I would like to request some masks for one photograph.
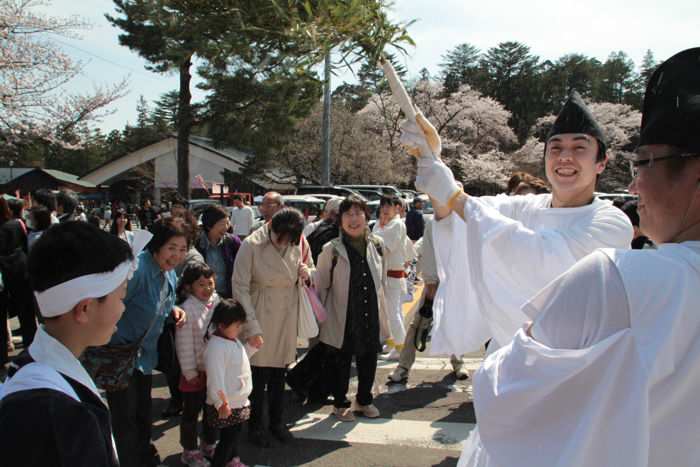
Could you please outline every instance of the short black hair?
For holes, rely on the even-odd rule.
[[[14,218],[21,218],[22,212],[24,208],[24,202],[22,199],[12,198],[7,200],[8,206]]]
[[[341,218],[344,213],[348,211],[353,207],[357,207],[365,213],[365,216],[368,222],[371,217],[370,209],[367,203],[364,199],[357,195],[352,194],[344,198],[340,204],[339,209],[339,213],[338,217]]]
[[[42,205],[38,205],[30,210],[30,216],[32,220],[32,226],[34,230],[38,231],[42,231],[48,229],[52,223],[51,214],[50,209]]]
[[[209,335],[211,331],[215,331],[219,324],[220,324],[226,327],[236,322],[245,323],[247,319],[246,313],[241,304],[231,299],[222,299],[215,307],[205,335],[205,339],[209,340]]]
[[[176,193],[173,197],[171,203],[171,205],[180,205],[186,208],[188,207],[188,203],[186,199],[178,193]]]
[[[52,190],[42,188],[35,191],[31,195],[33,200],[37,203],[48,208],[50,212],[56,210],[56,195]]]
[[[80,221],[70,221],[65,223],[54,225],[47,229],[33,245],[28,260],[28,270],[33,290],[40,292],[80,276],[112,271],[120,264],[127,260],[133,259],[132,250],[126,242],[90,224]]]
[[[78,198],[74,193],[66,191],[60,191],[56,196],[57,205],[61,206],[63,208],[64,214],[72,214],[75,210],[78,205]]]
[[[639,228],[640,222],[640,218],[638,212],[638,205],[637,200],[631,200],[622,205],[621,209],[628,217],[632,225]]]
[[[304,218],[301,212],[294,208],[286,207],[274,214],[271,220],[271,230],[280,237],[284,237],[288,238],[291,244],[298,244],[304,227]]]
[[[401,201],[397,196],[393,195],[383,195],[380,200],[379,206],[381,207],[385,205],[399,206],[403,206]]]
[[[172,217],[165,217],[167,218],[162,218],[152,224],[150,231],[153,235],[146,247],[151,254],[155,254],[169,241],[174,237],[182,236],[187,242],[189,235],[189,227],[185,224],[176,222]]]
[[[233,201],[242,201],[242,196],[237,194],[236,194],[231,197],[232,202]]]

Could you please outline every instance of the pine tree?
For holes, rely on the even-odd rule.
[[[448,93],[455,92],[462,84],[467,84],[475,88],[479,82],[479,61],[481,54],[480,50],[471,44],[465,43],[457,46],[442,56],[443,62],[440,64],[442,81],[445,88]]]

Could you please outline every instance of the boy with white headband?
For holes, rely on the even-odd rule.
[[[46,231],[34,245],[29,258],[29,272],[44,324],[39,329],[31,346],[16,359],[9,370],[10,378],[0,388],[0,448],[4,465],[32,467],[57,465],[76,467],[119,466],[112,438],[110,412],[94,383],[77,358],[87,347],[103,345],[108,342],[124,309],[123,301],[128,278],[135,267],[134,258],[151,236],[145,231],[135,237],[133,252],[126,242],[87,223],[75,221],[57,225]]]

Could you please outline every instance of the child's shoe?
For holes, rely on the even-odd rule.
[[[202,442],[200,448],[202,453],[206,458],[211,459],[213,458],[215,453],[216,447],[216,443],[212,444],[209,444]]]
[[[228,467],[248,467],[247,465],[241,462],[239,457],[235,457],[225,466]]]
[[[210,467],[210,462],[204,458],[204,456],[200,450],[184,450],[182,454],[180,459],[183,464],[189,467]]]

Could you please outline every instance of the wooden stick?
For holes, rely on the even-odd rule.
[[[405,115],[407,119],[415,121],[416,117],[416,112],[411,102],[411,100],[405,88],[399,78],[393,66],[389,60],[383,58],[380,59],[382,68],[391,88],[393,97],[396,101]]]

